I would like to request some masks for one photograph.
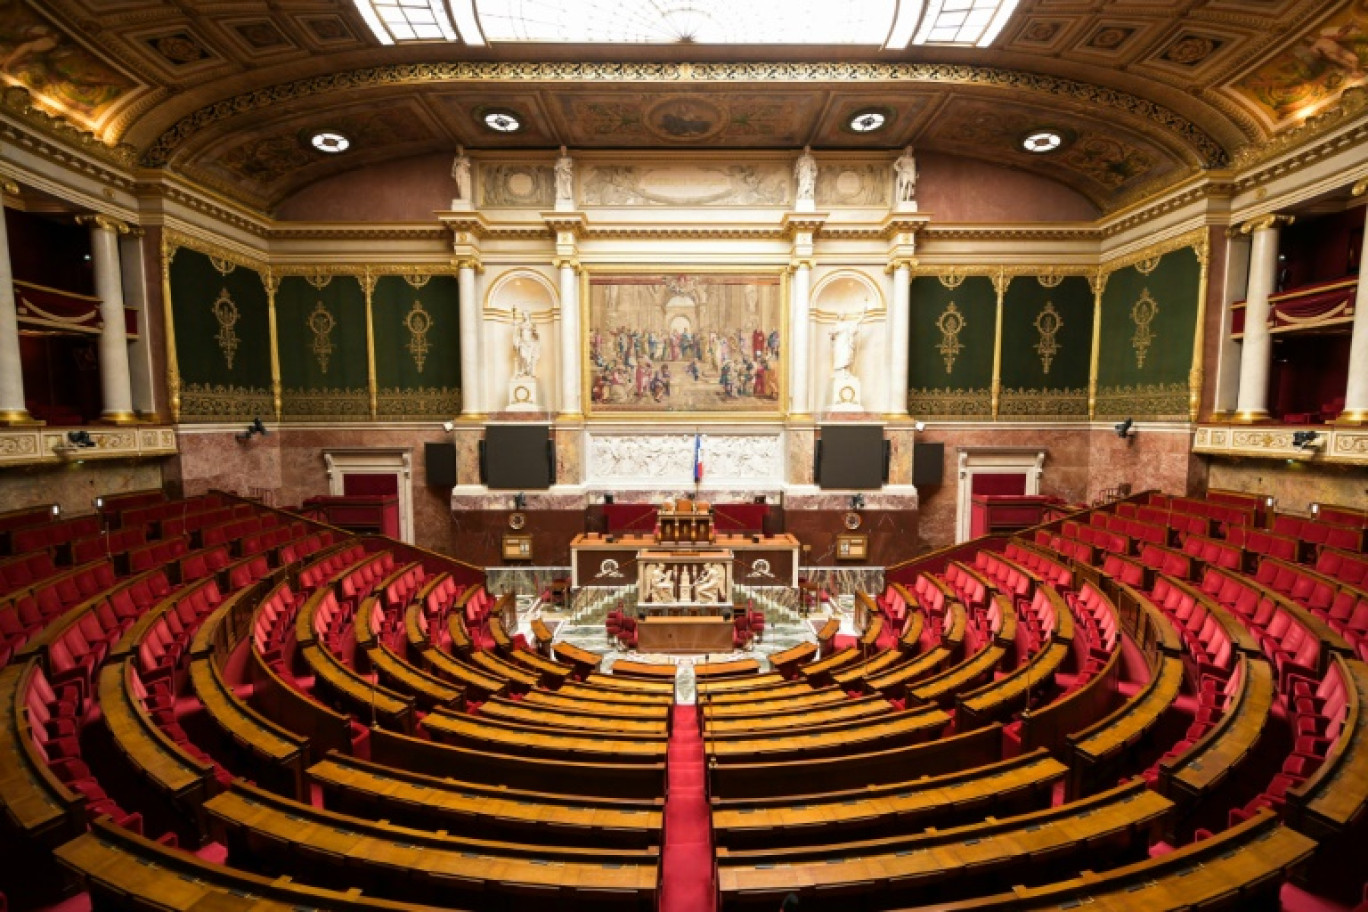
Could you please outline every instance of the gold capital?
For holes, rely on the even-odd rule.
[[[1251,234],[1255,232],[1264,231],[1293,224],[1295,220],[1295,216],[1271,213],[1246,221],[1236,230],[1240,234]]]
[[[16,197],[20,192],[19,184],[8,178],[0,178],[0,188],[5,193]]]
[[[485,270],[482,261],[477,257],[465,257],[463,258],[458,258],[453,261],[453,265],[459,270],[464,269],[471,269],[480,274]]]
[[[578,259],[573,257],[555,257],[552,262],[553,267],[559,270],[567,267],[577,273],[581,271],[582,265]]]
[[[890,275],[900,269],[906,269],[910,272],[915,270],[918,264],[918,260],[913,257],[897,257],[890,260],[885,267],[885,272]]]
[[[77,224],[84,225],[92,225],[101,230],[120,235],[127,235],[131,233],[131,227],[125,222],[114,217],[101,213],[79,215],[76,219]]]
[[[1368,176],[1364,176],[1357,181],[1351,188],[1351,196],[1356,197],[1364,195],[1365,192],[1368,192]]]
[[[816,267],[813,258],[806,258],[798,257],[790,260],[789,269],[795,271],[801,268],[806,268],[810,270]]]

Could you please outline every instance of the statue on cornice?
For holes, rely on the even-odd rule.
[[[895,203],[898,208],[916,208],[907,204],[915,204],[918,171],[912,146],[907,146],[900,157],[894,162],[893,167],[895,178]]]
[[[802,154],[795,163],[794,172],[796,183],[796,199],[798,203],[805,203],[812,204],[815,200],[815,187],[818,170],[817,162],[811,153],[809,146],[805,146]]]
[[[515,358],[514,378],[535,378],[537,365],[540,355],[540,345],[539,334],[529,314],[516,306],[512,311]]]
[[[472,165],[470,158],[464,153],[463,147],[458,146],[458,151],[452,162],[451,177],[455,185],[455,196],[452,202],[451,209],[469,208],[473,202]]]
[[[562,145],[554,167],[555,201],[557,210],[572,210],[574,206],[573,181],[573,159],[568,153],[566,147]]]

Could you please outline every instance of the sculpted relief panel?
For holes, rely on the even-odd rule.
[[[693,485],[694,477],[696,435],[682,433],[653,435],[593,434],[589,437],[587,479],[590,483],[638,483],[672,487]],[[698,439],[705,484],[735,484],[772,485],[782,481],[782,448],[780,435],[776,434],[708,434]]]
[[[555,184],[552,166],[546,165],[509,163],[505,164],[481,164],[479,168],[480,186],[480,206],[490,208],[550,208],[555,200]]]
[[[762,163],[707,166],[675,165],[645,166],[611,166],[591,165],[586,167],[582,183],[582,206],[742,206],[787,207],[793,199],[788,166],[782,163]]]

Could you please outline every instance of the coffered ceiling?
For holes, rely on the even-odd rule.
[[[1108,211],[1189,174],[1255,156],[1272,137],[1331,107],[1368,78],[1368,6],[1361,0],[1024,0],[992,47],[921,47],[892,53],[875,48],[705,45],[589,46],[510,44],[474,48],[442,42],[380,47],[348,0],[0,0],[0,69],[6,110],[38,109],[88,132],[129,161],[147,168],[168,168],[267,212],[309,182],[357,167],[455,148],[694,149],[889,150],[907,145],[1030,171],[1070,185]],[[1023,151],[1020,139],[1038,127],[1053,127],[1065,138],[1060,150],[1040,156]],[[344,133],[353,141],[347,153],[327,156],[307,141],[324,127]],[[514,113],[524,129],[503,135],[483,125],[487,112]],[[884,115],[883,129],[862,134],[849,128],[851,116],[867,110]]]

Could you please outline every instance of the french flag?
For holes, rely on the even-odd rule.
[[[694,464],[694,480],[696,485],[701,483],[704,473],[703,457],[701,445],[702,437],[700,434],[695,434]]]

